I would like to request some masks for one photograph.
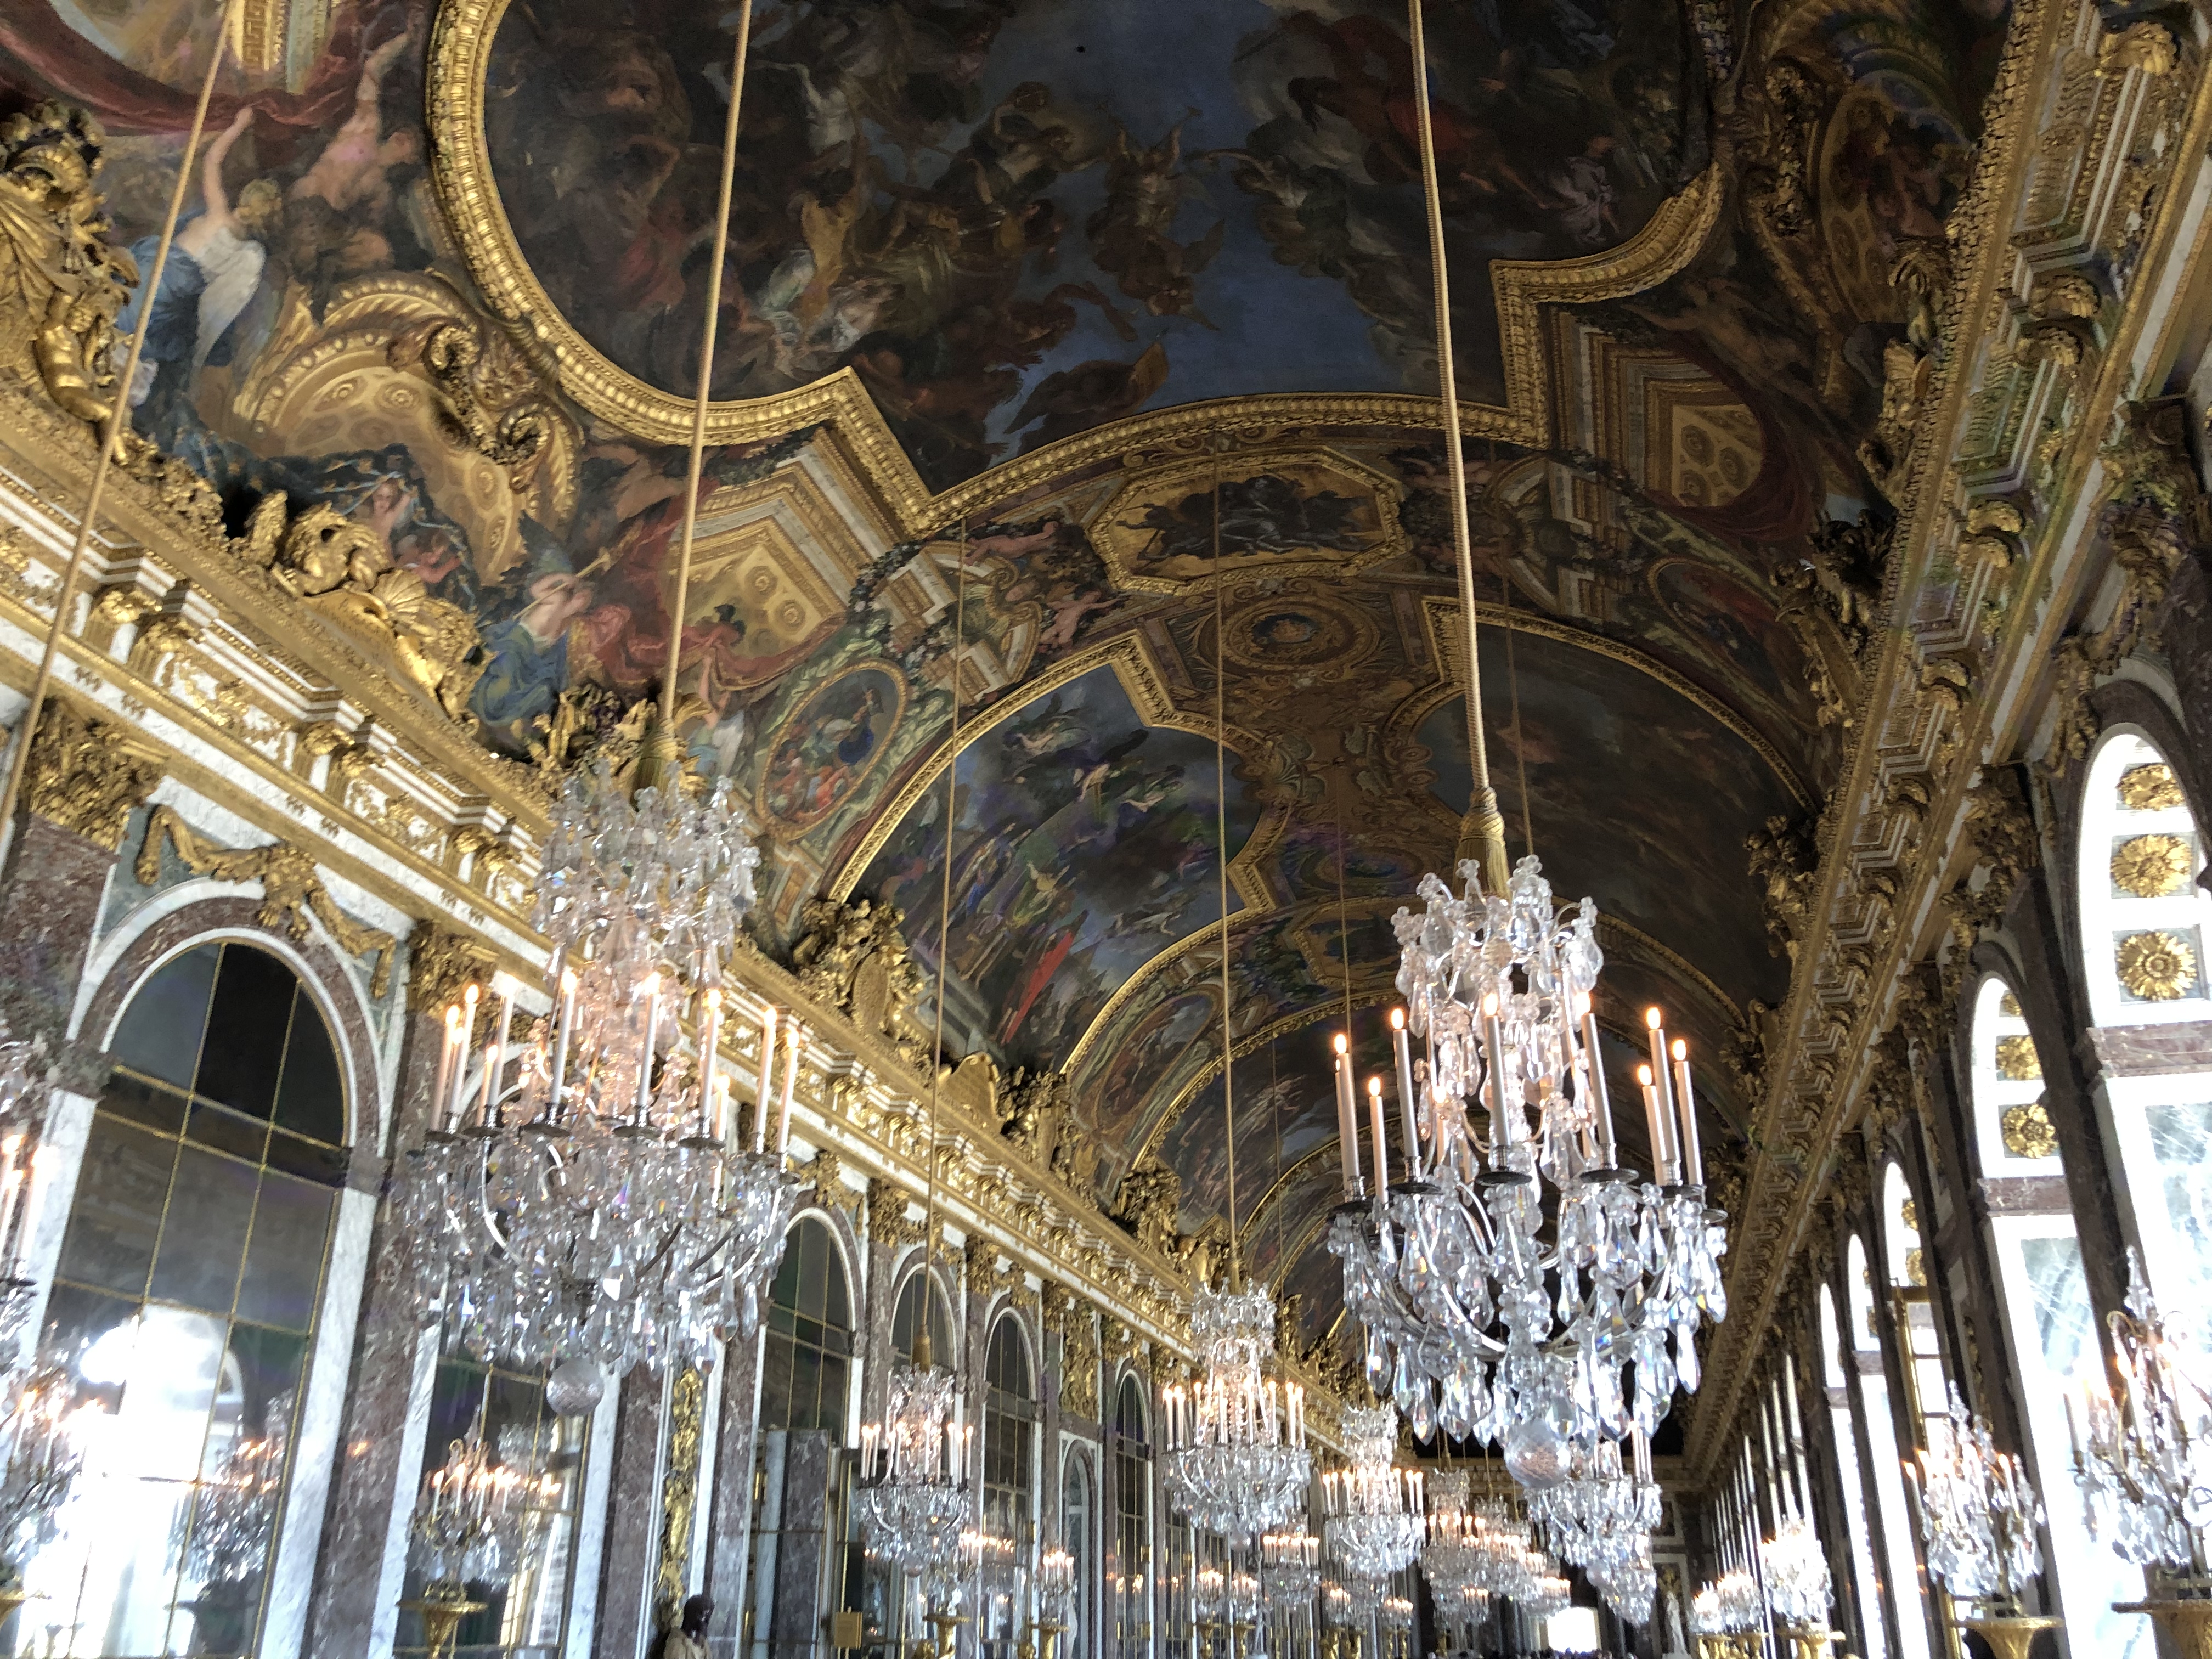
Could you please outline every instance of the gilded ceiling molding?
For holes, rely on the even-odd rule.
[[[2103,536],[2071,534],[2078,504],[2108,502],[2126,480],[2108,447],[2116,414],[2136,376],[2160,371],[2139,356],[2149,323],[2143,298],[2194,280],[2175,264],[2203,252],[2209,228],[2193,191],[2170,187],[2179,161],[2198,165],[2212,137],[2212,78],[2163,53],[2115,49],[2099,9],[2084,0],[2016,0],[1969,187],[1945,227],[1954,256],[1923,417],[1936,424],[1889,492],[1901,509],[1883,609],[1905,623],[1881,631],[1846,770],[1819,826],[1821,860],[1787,1001],[1778,1012],[1729,1272],[1733,1319],[1718,1331],[1688,1440],[1692,1471],[1709,1479],[1724,1459],[1760,1340],[1779,1306],[1795,1252],[1815,1237],[1820,1200],[1837,1177],[1843,1132],[1864,1114],[1885,1032],[1900,1018],[1911,965],[1955,945],[1943,896],[1984,856],[1969,823],[1969,798],[1985,764],[2032,757],[2051,700],[2037,690],[2074,619],[2112,573]],[[2103,349],[2071,372],[2045,360],[2023,364],[2014,346],[2042,320],[2014,279],[2069,268],[2106,275],[2118,317]],[[2023,517],[2019,554],[2006,560],[1960,556],[1968,489],[1995,483],[2045,510]],[[1910,833],[1912,822],[1948,827],[1942,835]]]
[[[987,737],[1009,718],[1102,665],[1110,666],[1139,718],[1148,726],[1171,729],[1211,738],[1216,730],[1212,721],[1179,711],[1149,643],[1139,634],[1129,633],[1074,653],[1048,672],[1029,680],[975,718],[963,720],[960,746],[963,753]],[[860,878],[917,805],[940,782],[951,756],[948,744],[941,742],[876,818],[859,846],[823,890],[840,902],[850,897]],[[1286,809],[1266,808],[1243,847],[1228,866],[1231,886],[1248,908],[1272,908],[1273,902],[1256,866],[1278,834]],[[1225,732],[1233,775],[1237,763],[1267,747],[1260,737],[1232,726]]]
[[[1573,646],[1630,665],[1663,684],[1724,726],[1759,754],[1799,805],[1809,810],[1818,803],[1806,784],[1777,748],[1730,705],[1641,649],[1521,607],[1508,609],[1478,600],[1476,618],[1480,628],[1493,629],[1502,627]],[[1413,728],[1442,702],[1464,695],[1463,644],[1460,602],[1456,598],[1431,594],[1422,599],[1423,617],[1433,659],[1443,666],[1444,677],[1437,685],[1407,706],[1412,712],[1399,723]]]
[[[484,128],[484,98],[491,52],[509,0],[445,0],[433,30],[427,79],[433,186],[472,276],[493,311],[530,332],[557,369],[562,388],[587,411],[649,441],[679,444],[690,436],[692,399],[660,390],[612,364],[558,312],[523,255],[501,201]],[[908,537],[933,522],[973,512],[1054,477],[1136,447],[1216,431],[1226,419],[1273,424],[1378,424],[1434,430],[1441,419],[1437,399],[1402,394],[1287,394],[1183,405],[1109,424],[1038,449],[933,497],[850,368],[786,393],[710,406],[707,441],[723,445],[774,436],[818,421],[831,423]],[[1644,290],[1680,270],[1711,233],[1725,195],[1716,165],[1664,204],[1636,234],[1617,248],[1569,260],[1492,262],[1507,397],[1504,406],[1467,405],[1462,430],[1536,447],[1548,442],[1552,428],[1539,318],[1544,305],[1592,302]]]

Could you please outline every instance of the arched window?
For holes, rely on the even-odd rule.
[[[1074,1567],[1074,1592],[1070,1629],[1062,1633],[1058,1644],[1066,1659],[1091,1659],[1097,1622],[1097,1506],[1095,1480],[1090,1458],[1080,1450],[1070,1449],[1063,1467],[1060,1547],[1069,1554]]]
[[[1859,1609],[1863,1659],[1887,1659],[1887,1644],[1884,1613],[1866,1508],[1864,1485],[1835,1303],[1830,1286],[1822,1284],[1818,1296],[1823,1364],[1823,1381],[1836,1450]]]
[[[114,1069],[94,1112],[47,1312],[41,1362],[64,1368],[80,1403],[105,1414],[103,1431],[86,1436],[85,1466],[59,1516],[59,1533],[27,1563],[26,1589],[46,1600],[41,1620],[87,1633],[89,1651],[112,1656],[251,1652],[258,1638],[297,1414],[320,1304],[337,1198],[347,1167],[347,1104],[337,1048],[315,1002],[280,958],[245,944],[204,944],[162,964],[129,1002],[109,1043]],[[249,1471],[278,1477],[250,1500],[211,1495],[209,1483]]]
[[[814,1576],[794,1572],[783,1548],[788,1533],[796,1533],[810,1551],[822,1526],[836,1464],[823,1453],[844,1442],[852,1346],[849,1294],[842,1257],[829,1225],[810,1215],[793,1224],[770,1293],[763,1348],[751,1570],[747,1575],[744,1626],[762,1634],[769,1651],[811,1624],[822,1595],[838,1609],[866,1601],[866,1555],[840,1528],[841,1547],[817,1565]],[[801,1451],[810,1437],[819,1450],[814,1456]],[[911,1281],[919,1306],[921,1275]],[[954,1357],[941,1350],[939,1364]]]
[[[1038,1412],[1029,1346],[1018,1317],[1006,1313],[993,1326],[987,1349],[982,1428],[983,1476],[982,1530],[1006,1563],[1025,1564],[1034,1560],[1034,1503]],[[1002,1618],[988,1607],[978,1635],[1010,1644],[1020,1637],[1019,1621],[1027,1614],[1016,1606],[1018,1587],[1013,1574],[1001,1566],[994,1589],[1005,1598]]]
[[[1923,1437],[1927,1420],[1948,1417],[1949,1384],[1941,1349],[1929,1287],[1929,1264],[1919,1215],[1899,1166],[1891,1162],[1885,1170],[1883,1209],[1892,1279],[1891,1293],[1904,1355],[1910,1430]]]
[[[1870,1462],[1888,1568],[1889,1602],[1896,1615],[1896,1634],[1902,1659],[1929,1659],[1929,1630],[1919,1573],[1913,1519],[1906,1507],[1896,1420],[1881,1361],[1876,1321],[1878,1303],[1869,1258],[1862,1240],[1854,1233],[1848,1243],[1846,1264],[1853,1356],[1857,1369],[1861,1413],[1867,1430]]]
[[[1151,1500],[1151,1460],[1144,1393],[1135,1376],[1124,1376],[1117,1393],[1112,1422],[1110,1450],[1115,1492],[1115,1528],[1109,1568],[1112,1594],[1115,1659],[1134,1659],[1148,1650],[1151,1635],[1152,1558],[1150,1531]]]
[[[2028,1433],[2027,1456],[2041,1492],[2065,1495],[2072,1492],[2071,1443],[2064,1403],[2068,1390],[2098,1377],[2101,1364],[2080,1245],[2064,1182],[2064,1164],[2045,1106],[2042,1066],[2016,996],[2001,980],[1990,976],[1974,994],[1970,1071],[1974,1123],[2001,1305]],[[2045,1501],[2053,1554],[2045,1582],[2056,1591],[2081,1651],[2120,1654],[2145,1638],[2142,1618],[2112,1613],[2112,1603],[2132,1599],[2131,1571],[2088,1535],[2079,1503]]]
[[[2105,1061],[2106,1089],[2136,1234],[2154,1289],[2162,1304],[2175,1308],[2201,1305],[2212,1295],[2212,1083],[2204,1073],[2177,1071],[2156,1027],[2212,1019],[2212,981],[2204,955],[2212,926],[2212,898],[2197,881],[2205,865],[2203,841],[2178,781],[2158,751],[2139,735],[2122,728],[2106,736],[2093,757],[2085,782],[2079,870],[2084,974]]]
[[[817,1218],[805,1217],[793,1224],[771,1291],[763,1354],[760,1419],[762,1430],[826,1430],[842,1443],[852,1343],[848,1293],[843,1262],[830,1229]]]
[[[925,1283],[928,1285],[929,1328],[933,1362],[939,1366],[953,1364],[957,1358],[949,1308],[944,1292],[927,1267],[919,1267],[902,1283],[894,1310],[891,1343],[896,1358],[911,1363],[920,1328]]]

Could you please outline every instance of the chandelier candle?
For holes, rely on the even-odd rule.
[[[1344,1196],[1346,1201],[1357,1200],[1364,1195],[1357,1133],[1357,1119],[1348,1036],[1340,1031],[1333,1040]]]
[[[1401,1140],[1408,1182],[1422,1179],[1416,1098],[1405,1009],[1395,1006],[1389,1014],[1401,1124]]]
[[[1376,1174],[1376,1197],[1378,1202],[1386,1200],[1388,1194],[1388,1163],[1385,1132],[1385,1112],[1382,1097],[1383,1085],[1380,1076],[1370,1076],[1368,1084],[1372,1153]]]
[[[774,1092],[774,1066],[778,1021],[777,1011],[771,1006],[763,1011],[756,1113],[752,1148],[757,1155],[765,1152],[769,1115]]]
[[[1652,1150],[1658,1177],[1665,1186],[1682,1183],[1681,1150],[1677,1133],[1674,1103],[1670,1085],[1668,1045],[1661,1010],[1655,1006],[1646,1010],[1645,1019],[1649,1035],[1650,1059],[1649,1073],[1639,1071],[1639,1079],[1654,1091],[1646,1106],[1651,1114],[1654,1138]]]
[[[1576,994],[1575,1003],[1581,1039],[1576,1076],[1577,1083],[1588,1085],[1591,1103],[1591,1130],[1598,1169],[1615,1168],[1617,1152],[1593,999],[1588,991]]]
[[[1680,1116],[1682,1173],[1685,1182],[1692,1187],[1703,1187],[1701,1142],[1696,1121],[1694,1096],[1686,1042],[1679,1039],[1671,1043],[1675,1097]]]

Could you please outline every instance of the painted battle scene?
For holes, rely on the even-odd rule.
[[[1013,710],[963,744],[951,854],[950,951],[938,890],[945,848],[941,808],[917,807],[868,865],[859,890],[902,908],[917,956],[933,973],[942,957],[947,970],[947,1024],[960,1027],[962,1053],[985,1048],[1003,1063],[1065,1052],[1130,972],[1164,948],[1218,918],[1214,751],[1212,739],[1144,723],[1111,666],[1099,668]],[[1231,858],[1252,830],[1255,810],[1232,775],[1228,818]]]
[[[1145,407],[1255,391],[1431,389],[1435,372],[1403,10],[1368,0],[1313,9],[1255,0],[1200,7],[1010,0],[955,6],[894,3],[765,7],[752,42],[714,396],[752,398],[854,370],[927,478],[940,485],[1009,456]],[[690,393],[706,276],[698,244],[713,216],[732,15],[695,0],[538,0],[507,8],[495,43],[485,97],[489,146],[504,212],[550,301],[611,361],[657,388]],[[1643,0],[1494,0],[1435,9],[1430,22],[1439,166],[1462,287],[1460,353],[1470,392],[1493,402],[1504,396],[1487,262],[1571,257],[1619,245],[1683,181],[1693,117],[1684,94],[1684,23],[1672,8]],[[1268,327],[1293,307],[1302,320],[1297,350],[1281,352]]]

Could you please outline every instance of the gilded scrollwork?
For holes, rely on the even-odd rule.
[[[347,957],[375,954],[370,994],[380,1000],[388,991],[397,942],[392,935],[347,917],[323,884],[313,855],[283,841],[252,849],[210,848],[172,808],[157,805],[150,815],[133,871],[141,884],[152,887],[161,881],[161,850],[165,841],[190,871],[222,881],[261,884],[264,894],[256,918],[264,928],[283,927],[295,939],[311,936],[310,916],[319,921]]]
[[[416,572],[395,567],[389,547],[367,526],[322,504],[293,514],[283,495],[264,496],[252,514],[239,550],[250,564],[268,573],[279,586],[318,611],[382,646],[396,659],[406,678],[432,696],[452,720],[472,724],[466,704],[483,667],[476,625],[461,608],[433,597]]]
[[[808,901],[800,916],[800,936],[792,952],[792,967],[806,993],[848,1016],[865,1032],[891,1039],[910,1065],[922,1064],[928,1048],[913,1013],[922,988],[922,972],[913,961],[897,907],[860,896],[841,902],[820,896]]]
[[[704,1442],[705,1373],[694,1368],[678,1372],[670,1387],[666,1449],[661,1487],[661,1522],[654,1585],[654,1619],[662,1630],[677,1627],[686,1590]]]
[[[868,1237],[895,1254],[922,1241],[923,1223],[907,1215],[909,1194],[896,1183],[883,1176],[871,1176],[866,1190]]]
[[[469,983],[488,986],[497,963],[490,949],[470,935],[432,923],[420,923],[409,935],[408,1012],[414,1013],[433,1013],[458,1000]]]
[[[0,377],[38,388],[69,415],[94,424],[106,421],[114,409],[116,317],[140,276],[131,256],[110,242],[111,228],[95,182],[102,167],[106,135],[98,121],[82,109],[48,100],[0,122],[0,301],[9,321],[0,331]]]

